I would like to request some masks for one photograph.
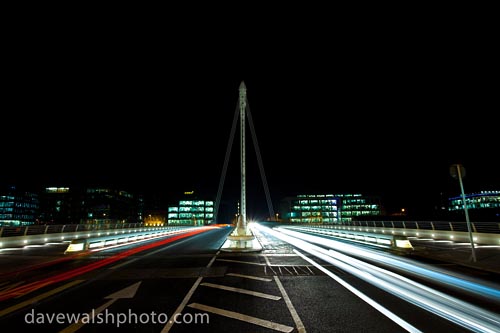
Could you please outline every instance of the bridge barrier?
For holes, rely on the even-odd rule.
[[[470,242],[469,231],[440,230],[438,229],[416,229],[392,227],[366,226],[354,226],[332,225],[314,225],[313,228],[324,228],[334,230],[340,230],[356,232],[369,232],[377,234],[393,235],[419,239],[424,239],[443,240],[455,242]],[[472,232],[474,244],[487,245],[500,245],[500,233]]]
[[[173,226],[171,227],[158,229],[154,228],[137,232],[125,233],[111,233],[110,235],[73,239],[68,246],[64,253],[65,254],[109,247],[147,239],[157,237],[174,233],[178,233],[190,228],[196,228],[193,226]]]
[[[51,225],[53,224],[45,225],[12,226],[0,226],[0,238],[6,237],[21,236],[58,233],[71,232],[104,230],[127,229],[133,229],[145,227],[143,223],[116,223],[112,224],[77,224]]]
[[[459,231],[468,232],[467,222],[463,221],[406,221],[358,221],[342,222],[342,225],[346,226],[369,227],[393,228],[400,229],[408,229],[452,231]],[[500,222],[478,222],[470,221],[472,232],[477,233],[487,233],[500,234]]]
[[[141,232],[146,232],[166,230],[177,230],[180,228],[188,228],[191,226],[175,226],[153,227],[143,227],[114,229],[102,229],[82,231],[51,233],[31,234],[18,236],[0,237],[0,249],[4,248],[21,247],[29,245],[41,245],[53,242],[69,242],[76,239],[115,235],[126,235]]]
[[[289,227],[298,230],[311,232],[311,228],[315,233],[336,237],[344,238],[360,242],[374,244],[396,249],[411,250],[413,247],[408,239],[405,235],[398,235],[390,233],[381,233],[351,229],[351,230],[339,228],[323,228],[320,226],[316,226],[313,228],[310,226],[287,226]]]

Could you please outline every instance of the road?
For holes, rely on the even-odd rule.
[[[175,239],[171,236],[157,240],[93,253],[45,266],[42,264],[63,258],[57,251],[61,246],[44,247],[38,264],[30,254],[30,265],[42,265],[35,269],[16,266],[17,274],[4,268],[9,260],[14,261],[27,253],[17,252],[1,259],[0,297],[4,296],[0,309],[0,325],[22,331],[51,332],[325,332],[470,332],[463,327],[376,286],[345,268],[341,268],[308,253],[298,246],[291,245],[267,229],[255,229],[255,233],[264,248],[260,253],[238,253],[219,251],[231,228],[207,228],[198,233]],[[451,289],[451,297],[460,297],[477,305],[483,301],[481,297]],[[485,303],[487,310],[492,311],[498,303]],[[75,315],[87,320],[77,322]],[[19,290],[15,297],[12,290]],[[46,285],[38,285],[45,280]]]

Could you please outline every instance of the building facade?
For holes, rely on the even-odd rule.
[[[376,216],[381,215],[381,209],[380,198],[376,197],[369,197],[358,194],[311,194],[307,195],[298,195],[294,197],[288,197],[282,200],[280,210],[280,214],[283,220],[292,223],[338,223],[351,221],[358,218],[370,216]]]
[[[194,192],[190,192],[185,192],[185,199],[179,201],[177,205],[169,206],[168,209],[167,221],[168,225],[206,225],[214,223],[214,200],[200,200],[192,196]]]
[[[108,188],[87,188],[82,195],[81,204],[82,213],[80,223],[89,224],[108,224],[143,223],[143,218],[141,209],[142,203],[141,199],[126,191]]]
[[[39,212],[39,198],[37,193],[18,188],[15,186],[8,186],[8,187],[0,189],[0,226],[22,226],[31,225],[37,223],[37,219]]]
[[[493,190],[489,191],[482,191],[474,193],[464,194],[465,198],[465,201],[470,217],[477,220],[487,220],[496,221],[500,220],[500,191]],[[448,210],[453,217],[461,217],[464,213],[464,208],[462,196],[448,198]]]
[[[39,198],[40,200],[40,210],[39,219],[42,224],[67,224],[78,223],[80,219],[80,207],[78,197],[78,191],[75,192],[74,188],[64,187],[48,187],[41,191]]]

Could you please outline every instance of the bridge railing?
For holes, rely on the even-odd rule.
[[[352,221],[350,222],[342,222],[342,225],[366,227],[398,228],[406,229],[448,231],[459,231],[468,232],[467,222],[433,221]],[[500,222],[471,222],[472,232],[483,233],[489,233],[500,234]]]
[[[456,242],[470,242],[470,236],[465,222],[428,222],[422,223],[415,221],[408,222],[404,221],[358,221],[354,222],[337,224],[299,224],[303,226],[306,225],[312,228],[336,230],[344,230],[360,232],[368,232],[407,236],[405,237],[426,238],[437,240],[444,240]],[[480,222],[474,222],[472,226],[472,236],[475,243],[486,245],[500,245],[500,227],[498,223]],[[289,225],[300,225],[297,223],[290,223]]]
[[[59,233],[102,230],[109,230],[133,228],[144,227],[143,223],[118,223],[114,224],[76,224],[54,225],[41,225],[19,226],[0,226],[0,237],[7,237],[22,236],[46,234]]]

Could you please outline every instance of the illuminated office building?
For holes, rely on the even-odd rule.
[[[34,224],[37,222],[37,218],[39,207],[39,201],[38,194],[18,188],[14,186],[9,186],[0,190],[0,226],[22,226]]]
[[[339,198],[340,202],[340,218],[341,222],[348,222],[357,219],[364,219],[371,216],[377,216],[381,215],[382,211],[381,206],[381,199],[376,196],[365,196],[361,194],[336,194],[335,197]]]
[[[213,223],[214,213],[214,201],[198,200],[194,198],[186,198],[186,200],[180,200],[178,205],[168,207],[168,212],[167,221],[168,225],[207,225]],[[185,196],[191,196],[194,192],[186,192]]]
[[[337,223],[350,221],[357,218],[377,215],[381,215],[381,210],[380,199],[376,197],[367,197],[360,194],[315,194],[313,195],[298,195],[294,197],[289,197],[282,200],[281,211],[281,215],[284,220],[294,223]]]
[[[500,191],[492,191],[482,191],[475,193],[464,194],[468,212],[473,219],[481,219],[500,220]],[[459,196],[448,198],[448,210],[452,215],[461,216],[464,212],[463,200],[461,195]]]

